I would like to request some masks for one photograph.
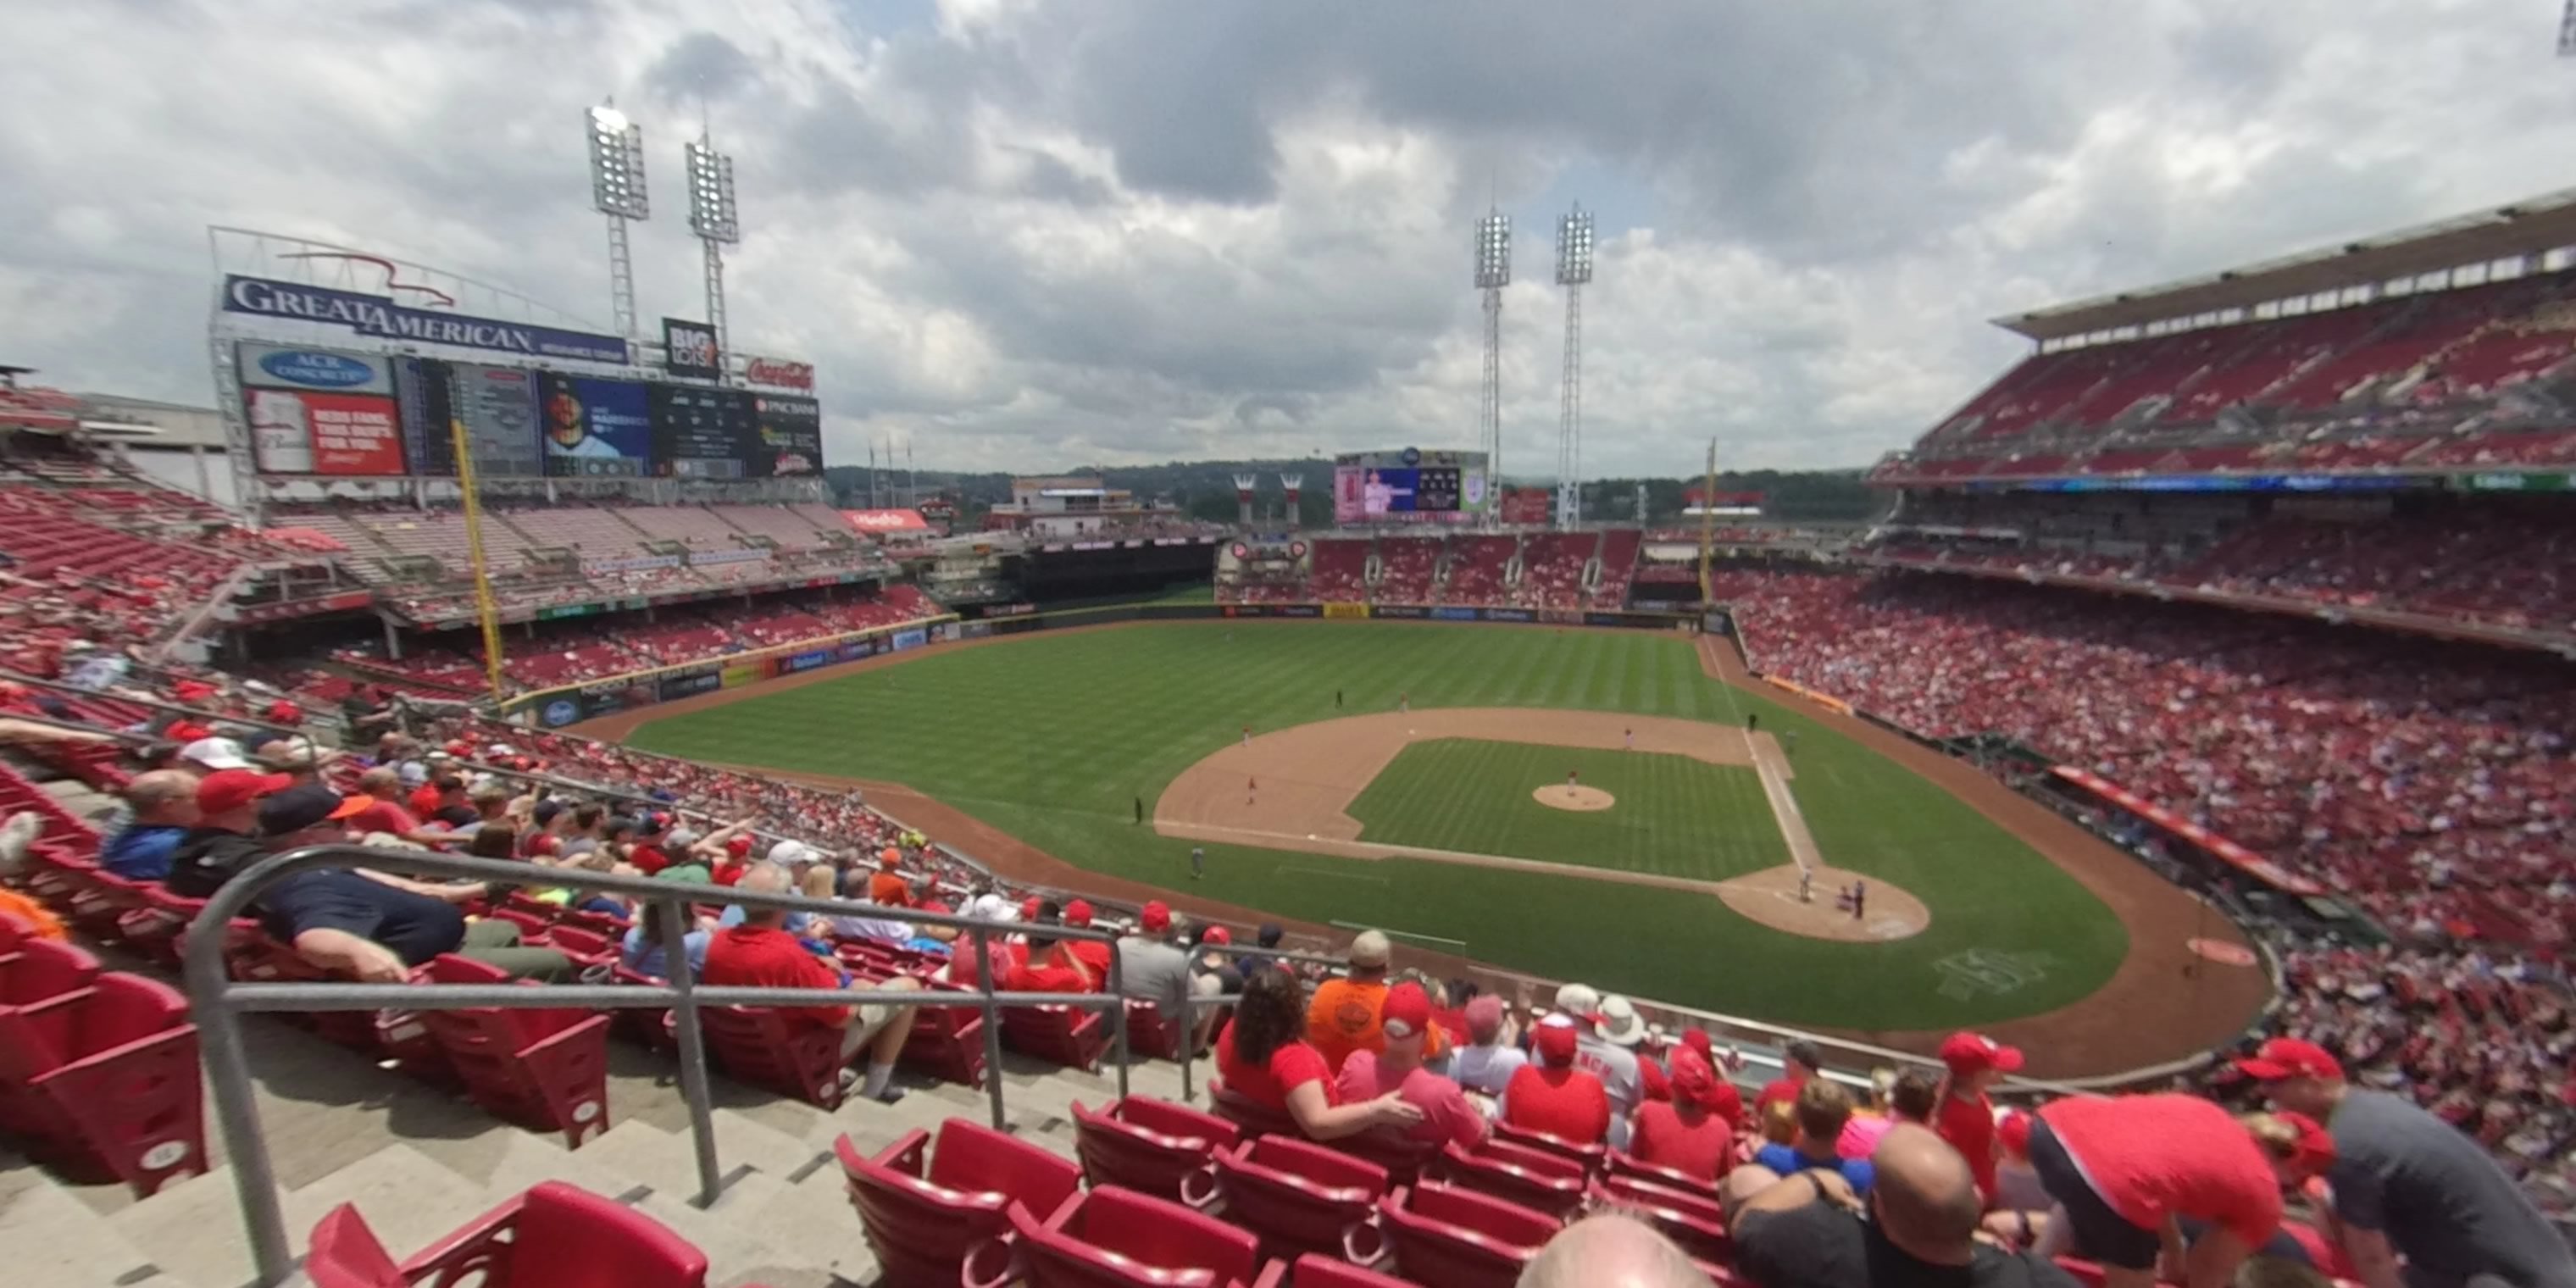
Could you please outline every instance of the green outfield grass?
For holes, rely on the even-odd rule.
[[[930,650],[907,662],[646,724],[634,738],[644,748],[713,760],[905,782],[1081,866],[1317,922],[1361,922],[1464,942],[1469,956],[1679,1003],[1792,1022],[1858,1028],[1928,1028],[2029,1015],[2080,999],[2105,981],[2127,949],[2124,929],[2106,907],[2054,865],[1937,787],[1791,710],[1705,677],[1688,638],[1668,634],[1396,623],[1210,621],[1021,637],[984,646]],[[1400,693],[1421,707],[1522,707],[1608,710],[1733,723],[1756,711],[1766,731],[1798,733],[1795,794],[1827,861],[1909,889],[1931,909],[1931,929],[1894,944],[1839,944],[1776,932],[1738,916],[1718,901],[1650,887],[1411,860],[1360,861],[1211,844],[1206,879],[1187,880],[1187,844],[1132,825],[1131,801],[1151,801],[1178,772],[1236,739],[1246,723],[1261,731],[1394,706]],[[1970,952],[2014,957],[2022,982],[2007,992],[1943,993],[1944,962]]]
[[[1675,755],[1447,738],[1408,744],[1350,806],[1346,812],[1363,823],[1362,841],[1589,865],[1717,881],[1791,861],[1755,771]],[[1578,813],[1543,804],[1532,795],[1540,787],[1562,783],[1568,771],[1615,798],[1611,809]]]

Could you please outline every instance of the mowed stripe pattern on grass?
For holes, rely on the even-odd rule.
[[[1408,745],[1352,803],[1348,812],[1363,824],[1362,841],[1516,857],[1715,881],[1786,863],[1790,858],[1755,771],[1675,755],[1536,745],[1463,738],[1438,738]],[[1608,810],[1575,813],[1536,800],[1535,789],[1564,782],[1568,772],[1615,799]]]
[[[1688,638],[1661,633],[1402,623],[1209,621],[1030,636],[980,647],[930,651],[904,663],[650,722],[633,736],[640,747],[708,760],[906,782],[1076,865],[1317,922],[1360,921],[1467,942],[1470,955],[1535,973],[1738,1014],[1858,1029],[1963,1026],[2034,1013],[2079,999],[2107,978],[2127,947],[2121,923],[2071,876],[1941,789],[1794,711],[1705,677]],[[1133,801],[1152,802],[1172,777],[1242,734],[1395,707],[1400,693],[1418,707],[1552,707],[1632,712],[1734,723],[1757,711],[1765,731],[1798,734],[1794,789],[1826,861],[1904,886],[1932,909],[1932,929],[1891,945],[1836,944],[1777,932],[1737,916],[1719,900],[1596,880],[1398,859],[1358,860],[1211,844],[1205,881],[1189,880],[1187,843],[1132,825]],[[1943,993],[1940,960],[1969,949],[2046,961],[2010,992]]]

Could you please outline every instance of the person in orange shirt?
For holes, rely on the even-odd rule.
[[[909,882],[899,871],[900,853],[896,848],[889,846],[878,855],[878,870],[870,877],[867,902],[887,907],[908,907],[912,904]]]
[[[1355,937],[1347,953],[1348,976],[1325,981],[1314,993],[1307,1012],[1307,1040],[1323,1057],[1336,1076],[1351,1053],[1359,1049],[1382,1050],[1384,1043],[1381,1014],[1388,987],[1387,977],[1392,944],[1384,933],[1369,929]]]

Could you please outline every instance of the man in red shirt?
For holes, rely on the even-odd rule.
[[[1002,986],[1007,992],[1088,993],[1101,991],[1101,977],[1070,950],[1071,944],[1032,931],[1028,938],[1024,963],[1012,970]],[[1003,960],[997,953],[996,964]]]
[[[1671,1052],[1670,1100],[1646,1100],[1636,1111],[1630,1137],[1630,1153],[1645,1163],[1682,1172],[1713,1185],[1733,1161],[1735,1121],[1742,1115],[1741,1097],[1731,1083],[1717,1076],[1706,1058],[1686,1044]]]
[[[2186,1288],[2225,1288],[2247,1256],[2270,1241],[2283,1216],[2282,1184],[2301,1179],[2259,1145],[2246,1126],[2213,1102],[2179,1093],[2111,1097],[2068,1097],[2041,1108],[2029,1139],[2032,1164],[2055,1207],[2036,1250],[2045,1257],[2071,1252],[2103,1264],[2105,1288],[2149,1288],[2179,1217],[2210,1226],[2187,1250],[2179,1280]],[[2314,1123],[2300,1119],[2301,1130],[2317,1138],[2305,1153],[2332,1158],[2332,1143]]]
[[[1574,1021],[1563,1013],[1552,1013],[1539,1022],[1532,1033],[1535,1061],[1515,1071],[1505,1088],[1500,1120],[1514,1127],[1541,1132],[1581,1145],[1605,1141],[1611,1120],[1610,1100],[1600,1077],[1574,1065],[1579,1033]]]
[[[847,990],[852,1002],[777,1008],[792,1030],[827,1028],[842,1031],[840,1054],[845,1066],[865,1051],[868,1065],[858,1090],[867,1097],[891,1105],[904,1094],[890,1085],[891,1074],[912,1028],[918,1008],[876,996],[918,989],[918,982],[902,975],[878,982],[849,980],[811,953],[784,929],[786,910],[746,906],[743,923],[717,933],[707,945],[703,981],[718,986],[787,987]],[[789,894],[793,883],[783,868],[764,861],[752,866],[738,885],[741,890],[771,894]],[[845,1084],[853,1075],[844,1069]]]
[[[1063,950],[1078,959],[1095,980],[1106,980],[1110,974],[1111,948],[1107,942],[1096,940],[1067,940],[1062,943]],[[1065,905],[1061,920],[1066,927],[1078,929],[1091,929],[1096,911],[1086,900],[1076,899]]]
[[[1758,1093],[1754,1108],[1758,1111],[1775,1102],[1794,1104],[1805,1083],[1822,1072],[1821,1053],[1814,1043],[1802,1039],[1790,1042],[1783,1050],[1783,1076],[1768,1083]]]
[[[1998,1162],[1995,1110],[1986,1092],[2002,1076],[2022,1068],[2023,1052],[1982,1035],[1964,1031],[1949,1036],[1940,1047],[1940,1056],[1948,1071],[1947,1089],[1941,1096],[1932,1124],[1940,1136],[1968,1160],[1981,1201],[1990,1207],[1995,1200]]]

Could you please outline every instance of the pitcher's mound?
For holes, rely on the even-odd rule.
[[[1580,812],[1591,812],[1610,809],[1616,801],[1610,793],[1594,788],[1578,786],[1547,785],[1533,791],[1534,798],[1544,805],[1559,809]]]
[[[1917,897],[1886,882],[1837,868],[1818,867],[1807,885],[1808,899],[1800,900],[1799,866],[1789,863],[1722,882],[1718,887],[1721,897],[1735,911],[1767,926],[1790,933],[1847,942],[1885,942],[1911,937],[1929,926],[1929,911]],[[1844,896],[1856,880],[1867,882],[1859,916],[1855,918]]]

